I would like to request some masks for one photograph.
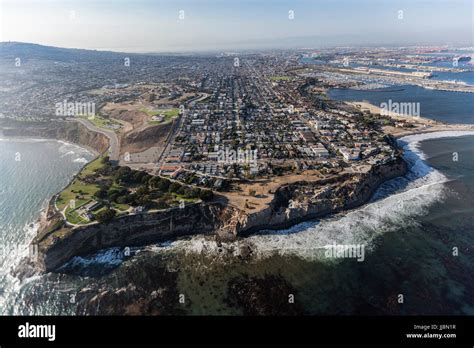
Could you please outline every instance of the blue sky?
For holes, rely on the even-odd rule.
[[[227,50],[247,48],[298,47],[317,47],[326,45],[415,44],[454,44],[473,45],[473,0],[237,0],[24,0],[1,0],[1,41],[20,41],[67,47],[117,50],[135,52],[154,52],[208,50]],[[289,10],[294,11],[294,19],[289,19]],[[180,11],[184,11],[184,19],[179,19]],[[399,18],[399,11],[403,11],[403,19]]]

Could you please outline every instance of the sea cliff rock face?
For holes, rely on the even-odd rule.
[[[53,271],[74,256],[92,253],[105,248],[135,246],[173,239],[183,235],[206,234],[215,234],[218,241],[229,241],[241,236],[247,235],[263,229],[282,229],[303,221],[354,208],[367,202],[380,184],[385,181],[406,173],[407,165],[401,157],[396,157],[387,163],[374,166],[367,173],[347,173],[340,176],[314,182],[298,182],[282,186],[275,193],[274,198],[267,208],[254,213],[247,213],[231,206],[220,203],[201,203],[166,211],[133,215],[118,218],[107,224],[96,224],[67,230],[58,237],[57,233],[46,234],[40,231],[35,241],[39,246],[38,268],[43,271]]]
[[[380,184],[387,180],[403,175],[407,172],[407,164],[401,157],[397,157],[388,163],[375,166],[367,173],[345,174],[332,178],[315,182],[298,182],[282,186],[275,192],[275,196],[270,205],[266,208],[258,212],[242,216],[239,222],[239,235],[248,235],[262,229],[280,229],[287,228],[297,223],[354,208],[367,202]]]
[[[102,153],[107,150],[109,143],[108,139],[105,135],[91,131],[78,122],[66,121],[60,122],[48,122],[50,123],[32,122],[12,123],[5,125],[1,124],[3,136],[12,136],[17,137],[19,136],[55,139],[77,144],[88,148],[100,153]]]
[[[222,214],[226,212],[226,208],[219,204],[201,204],[188,205],[182,209],[178,208],[160,212],[131,215],[117,218],[106,224],[98,224],[59,230],[65,233],[46,233],[39,231],[38,236],[32,243],[38,245],[39,256],[37,260],[37,267],[43,271],[53,271],[74,256],[89,254],[102,249],[113,247],[127,247],[144,245],[156,242],[169,240],[180,236],[212,233],[217,230],[225,219],[221,219]]]

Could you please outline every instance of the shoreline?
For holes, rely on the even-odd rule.
[[[360,207],[367,203],[379,187],[385,182],[396,177],[406,174],[406,170],[391,177],[385,177],[372,188],[368,196],[341,208],[331,209],[324,208],[314,212],[299,213],[295,216],[288,216],[283,219],[277,219],[276,221],[268,220],[271,208],[270,206],[256,214],[248,214],[241,211],[237,212],[239,226],[231,226],[231,232],[227,231],[219,233],[220,226],[208,227],[201,231],[193,231],[194,227],[185,231],[187,226],[175,236],[173,230],[168,233],[162,231],[158,231],[159,236],[158,240],[164,241],[175,240],[181,236],[188,235],[200,235],[212,233],[217,237],[224,237],[221,241],[226,241],[225,236],[232,236],[230,240],[234,240],[238,237],[245,237],[257,234],[264,230],[281,230],[290,228],[300,223],[318,218],[326,217],[349,211]],[[38,219],[39,226],[36,232],[37,237],[41,235],[42,230],[47,224],[49,209],[51,203],[57,194],[55,194],[49,199],[48,204]],[[131,243],[121,244],[125,245],[142,246],[153,243],[157,239],[157,234],[152,238],[149,236],[142,239],[139,238]],[[94,253],[106,248],[118,245],[107,245],[97,246],[91,250],[77,254],[73,253],[66,260],[62,260],[62,264],[72,257]],[[220,209],[228,215],[230,210],[231,221],[238,210],[227,205],[219,208],[210,207],[216,209]],[[66,142],[58,139],[44,138],[35,138],[41,141],[56,141],[80,147],[88,151],[86,147],[78,144]],[[414,130],[408,134],[398,134],[397,139],[412,135],[419,135],[428,133],[427,131]],[[39,268],[43,271],[55,271],[60,264],[53,263],[55,267],[47,266],[46,262]],[[97,224],[89,229],[104,229],[101,233],[108,234],[108,227],[101,224]],[[88,225],[81,228],[72,229],[71,238],[78,231],[89,230]],[[282,184],[277,190],[283,189],[295,184]],[[152,219],[156,215],[157,217],[161,214],[143,214]],[[21,139],[34,140],[34,138],[20,137],[15,137]],[[48,239],[49,234],[40,239],[39,245],[43,239]],[[431,129],[429,133],[440,132],[441,131]],[[47,249],[54,246],[56,242],[48,245]],[[242,229],[240,225],[242,223],[247,227]],[[142,230],[148,224],[141,224]],[[311,181],[304,184],[311,186]],[[82,171],[80,169],[74,176],[74,177]],[[9,139],[13,139],[14,137],[3,137]],[[83,169],[90,161],[82,166]],[[92,154],[99,153],[95,150]],[[444,132],[454,131],[450,129]],[[33,239],[32,244],[36,244]],[[214,220],[213,224],[217,224]]]
[[[2,135],[0,137],[0,141],[6,141],[41,142],[55,142],[66,145],[74,146],[86,151],[94,157],[82,165],[67,184],[61,188],[54,194],[50,197],[46,198],[39,209],[38,216],[33,218],[31,222],[27,222],[26,227],[34,226],[34,232],[33,237],[30,241],[30,245],[38,234],[41,228],[44,228],[46,223],[48,213],[51,202],[55,199],[58,194],[71,184],[71,183],[82,170],[90,163],[102,154],[101,153],[89,146],[66,141],[60,139],[35,137],[21,136],[8,136]]]
[[[384,133],[391,135],[397,139],[401,138],[405,136],[438,132],[461,131],[474,131],[474,124],[469,124],[445,123],[421,116],[418,117],[394,114],[390,116],[393,120],[413,123],[417,123],[419,125],[416,129],[411,129],[391,127],[384,127],[383,129]],[[373,104],[366,101],[343,101],[347,104],[361,110],[367,110],[372,113],[380,115],[381,108]]]
[[[406,176],[393,179],[393,183],[384,188],[382,184],[369,202],[356,208],[337,215],[332,215],[322,219],[318,219],[312,224],[301,223],[276,233],[270,230],[250,236],[250,243],[256,246],[253,252],[256,256],[264,256],[271,252],[277,252],[282,251],[284,255],[300,257],[308,260],[319,259],[313,250],[318,249],[311,247],[331,237],[327,232],[328,223],[341,234],[346,231],[348,240],[343,242],[350,244],[354,242],[351,228],[345,230],[341,227],[352,222],[351,218],[356,217],[359,211],[365,211],[380,212],[380,220],[373,220],[383,223],[395,213],[400,207],[401,202],[412,202],[413,198],[425,195],[429,199],[423,199],[420,204],[424,207],[436,202],[443,195],[433,194],[433,185],[443,185],[450,180],[444,173],[430,166],[426,160],[427,155],[423,150],[421,145],[425,140],[434,139],[441,139],[449,137],[474,136],[474,133],[464,134],[451,132],[444,134],[440,131],[440,134],[419,134],[420,139],[416,136],[409,136],[411,139],[401,139],[407,155],[406,159],[411,166]],[[176,244],[176,250],[192,250],[192,244],[184,245]],[[406,212],[400,212],[400,214],[425,214],[421,212],[415,213],[416,209]],[[404,185],[395,184],[399,182],[404,183],[406,179],[410,185],[407,189]],[[361,213],[362,219],[366,216]],[[370,226],[374,227],[371,221]],[[370,244],[371,240],[366,243]]]
[[[73,257],[88,255],[112,247],[127,247],[142,246],[165,241],[175,240],[183,236],[212,234],[217,242],[235,241],[239,237],[244,237],[263,230],[273,229],[280,230],[312,219],[325,217],[357,208],[368,202],[376,190],[384,182],[407,173],[407,164],[399,155],[389,162],[374,166],[370,172],[352,175],[346,174],[327,182],[301,182],[284,185],[278,189],[271,204],[263,210],[252,214],[219,202],[189,206],[183,209],[121,217],[106,224],[98,224],[60,231],[61,238],[56,237],[54,232],[45,234],[39,231],[40,238],[34,241],[39,250],[39,257],[34,267],[42,272],[54,272]],[[327,185],[345,197],[325,198],[323,193],[317,189],[322,185]],[[294,187],[300,187],[317,192],[316,196],[309,198],[296,192]],[[294,207],[287,206],[290,199],[298,201],[298,205]]]
[[[95,156],[99,156],[101,153],[95,149],[91,147],[86,145],[54,138],[48,138],[36,137],[22,136],[14,135],[16,136],[1,135],[0,137],[0,141],[17,141],[42,142],[53,141],[72,146],[76,146],[80,148],[89,152]]]
[[[292,228],[300,224],[316,219],[323,219],[328,218],[360,209],[369,204],[373,203],[371,200],[378,189],[386,182],[404,175],[399,175],[392,178],[386,179],[376,186],[373,192],[369,195],[369,199],[352,207],[348,207],[339,211],[327,212],[323,214],[319,214],[302,216],[293,220],[289,220],[279,225],[260,225],[255,230],[251,229],[239,234],[237,239],[234,241],[245,241],[247,237],[253,237],[268,234],[261,232],[268,231],[280,231]],[[474,132],[470,133],[438,132],[441,134],[425,134],[429,140],[430,138],[439,139],[448,137],[469,136],[474,136]],[[199,236],[204,237],[210,234],[205,232],[201,233],[186,234],[181,236],[167,238],[159,241],[160,242],[173,242],[179,240],[182,236],[187,237]],[[106,250],[115,246],[109,246],[111,247],[101,248],[94,251],[93,252],[74,256],[92,256],[99,252]],[[416,139],[407,144],[414,144],[415,148],[420,143],[427,139]],[[425,160],[424,156],[417,151],[416,156],[424,162]],[[139,244],[133,246],[144,247],[154,244],[154,242],[151,243]],[[389,195],[382,198],[385,199],[391,197],[394,193],[390,193]],[[416,135],[423,136],[424,134],[418,134]]]

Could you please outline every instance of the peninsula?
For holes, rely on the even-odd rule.
[[[322,217],[357,207],[367,202],[381,183],[406,173],[408,167],[395,138],[407,134],[445,130],[473,130],[470,125],[448,125],[411,114],[388,111],[366,103],[347,103],[330,100],[326,93],[329,88],[363,88],[372,84],[370,74],[379,81],[412,83],[430,88],[446,89],[446,83],[424,82],[431,74],[392,74],[379,70],[365,71],[363,81],[360,71],[339,64],[334,53],[326,52],[327,66],[303,64],[300,56],[290,52],[283,54],[227,54],[216,56],[173,56],[133,55],[141,69],[111,63],[106,75],[99,75],[92,85],[83,77],[74,82],[82,88],[72,95],[68,85],[42,95],[49,98],[44,109],[36,108],[34,117],[23,109],[18,116],[14,104],[9,105],[12,116],[3,117],[0,124],[3,136],[49,137],[77,143],[94,151],[98,156],[80,171],[67,186],[51,199],[41,219],[40,229],[32,243],[39,250],[34,266],[44,272],[54,271],[74,256],[91,254],[105,248],[138,246],[195,234],[212,234],[220,244],[265,229],[282,229],[303,221]],[[77,53],[65,50],[65,62],[87,77],[100,60],[121,59],[121,53],[84,51],[81,63],[69,60]],[[55,52],[55,48],[32,47],[47,56]],[[450,89],[470,93],[471,87],[450,85]],[[10,44],[9,50],[22,50],[22,44]],[[122,78],[124,71],[130,72],[127,78]],[[152,64],[159,61],[161,65],[158,69]],[[57,68],[42,61],[51,70]]]

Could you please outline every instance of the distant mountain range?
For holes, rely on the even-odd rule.
[[[69,62],[67,61],[88,60],[93,60],[99,58],[103,59],[108,57],[112,58],[123,57],[123,53],[112,52],[108,51],[100,51],[83,49],[67,48],[48,46],[30,43],[14,42],[0,42],[0,58],[7,59],[13,59],[17,57],[24,58],[30,58]],[[134,54],[128,53],[126,55],[132,55]]]

